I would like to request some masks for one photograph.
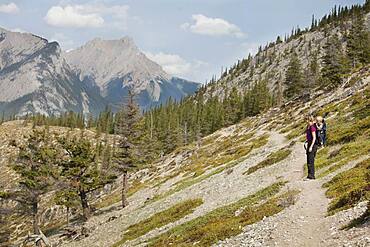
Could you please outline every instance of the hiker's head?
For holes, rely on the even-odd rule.
[[[314,124],[315,123],[315,119],[312,115],[308,115],[306,118],[307,123],[310,125]]]
[[[318,123],[322,123],[323,121],[323,117],[322,116],[318,116],[317,115],[316,120]]]

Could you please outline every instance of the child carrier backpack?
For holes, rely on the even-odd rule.
[[[324,131],[321,127],[321,129],[318,128],[317,124],[315,124],[316,130],[316,139],[315,144],[319,146],[322,146],[323,145],[323,141]]]

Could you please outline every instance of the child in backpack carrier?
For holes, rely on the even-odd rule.
[[[322,116],[317,116],[316,119],[317,137],[317,141],[319,146],[325,146],[326,144],[326,125],[325,121]]]

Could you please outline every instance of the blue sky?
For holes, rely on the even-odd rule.
[[[146,53],[148,57],[161,64],[168,73],[185,78],[202,82],[211,78],[213,74],[219,75],[222,67],[228,67],[251,52],[255,52],[258,46],[269,41],[275,40],[277,35],[283,35],[290,32],[293,26],[305,27],[310,25],[312,13],[319,18],[329,12],[334,5],[343,5],[362,4],[365,0],[212,0],[38,0],[0,0],[0,26],[10,30],[30,32],[51,40],[57,40],[65,50],[73,49],[96,37],[100,37],[104,39],[117,39],[127,35],[132,37],[140,49]]]

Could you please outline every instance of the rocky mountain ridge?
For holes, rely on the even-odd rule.
[[[104,100],[97,94],[87,88],[73,73],[63,57],[59,45],[55,42],[49,42],[45,39],[31,34],[12,32],[2,29],[0,43],[0,62],[1,66],[0,73],[0,110],[6,115],[16,114],[23,115],[36,112],[47,115],[57,114],[69,110],[87,113],[96,113],[104,109]]]
[[[177,100],[196,91],[199,84],[170,76],[157,64],[150,60],[137,48],[132,39],[128,38],[114,41],[104,41],[100,39],[96,39],[89,42],[83,47],[65,54],[57,42],[49,42],[45,39],[29,33],[12,32],[0,28],[0,110],[7,116],[15,114],[21,116],[32,113],[40,113],[46,115],[57,115],[67,111],[81,112],[96,115],[110,105],[113,109],[123,101],[128,87],[133,87],[138,96],[138,103],[144,109],[163,103],[170,97]]]
[[[353,21],[349,20],[340,24],[335,24],[322,27],[317,27],[312,30],[308,28],[304,30],[297,28],[292,30],[292,34],[293,38],[289,38],[289,34],[284,40],[283,36],[278,36],[277,40],[260,47],[256,55],[240,60],[233,66],[224,72],[222,76],[217,80],[215,80],[206,87],[205,95],[209,97],[217,95],[222,98],[226,92],[230,92],[234,87],[240,92],[244,92],[246,88],[250,88],[259,81],[266,81],[271,93],[276,97],[278,97],[279,92],[283,92],[287,86],[284,83],[289,60],[293,53],[296,53],[301,65],[307,83],[311,83],[317,81],[319,72],[323,64],[323,58],[325,54],[324,48],[330,38],[336,35],[341,42],[342,47],[346,47],[348,33]],[[370,12],[364,13],[364,21],[366,29],[370,32]]]
[[[193,93],[198,88],[199,84],[171,76],[164,71],[160,66],[146,57],[138,48],[130,37],[125,37],[119,40],[105,40],[98,38],[88,42],[83,46],[63,54],[69,63],[80,78],[80,80],[94,88],[109,102],[115,106],[122,102],[122,96],[127,94],[128,87],[132,87],[137,95],[137,99],[142,108],[146,109],[164,102],[170,97],[176,100]]]

